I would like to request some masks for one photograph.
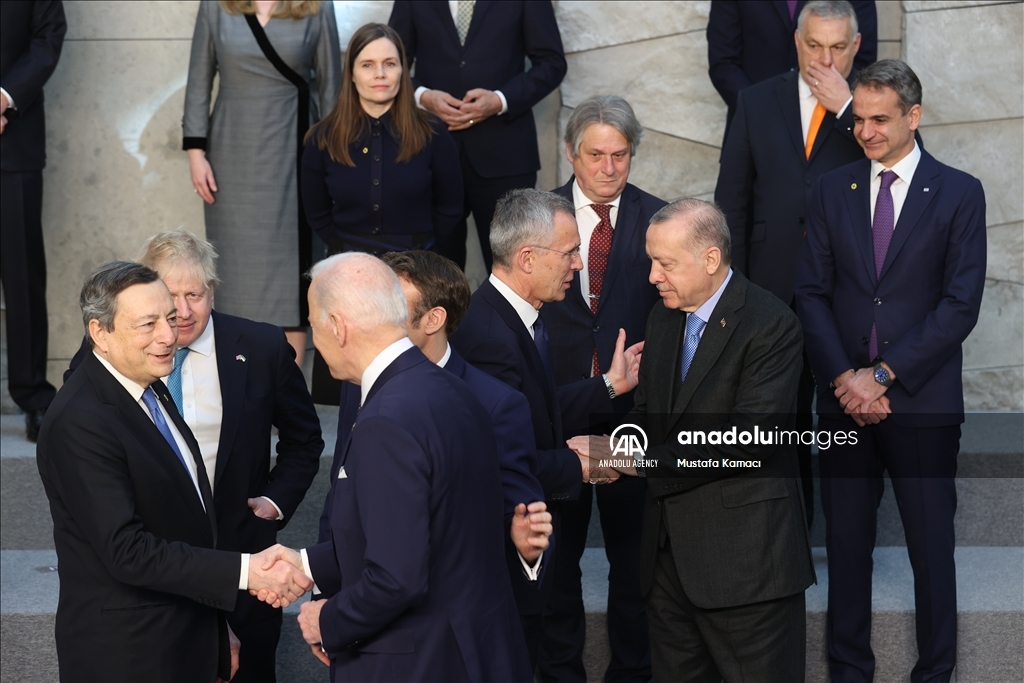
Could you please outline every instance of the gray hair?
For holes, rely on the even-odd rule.
[[[813,0],[805,5],[798,16],[797,25],[797,31],[803,36],[805,20],[807,16],[814,16],[824,19],[850,19],[851,36],[855,36],[859,31],[859,25],[856,12],[850,2],[846,0]]]
[[[731,264],[731,236],[725,216],[721,209],[714,203],[694,198],[683,198],[672,202],[659,210],[650,220],[650,226],[674,220],[686,220],[684,247],[697,257],[708,247],[716,247],[720,250],[724,264]]]
[[[314,280],[309,290],[320,309],[322,321],[332,312],[341,314],[356,327],[364,331],[387,326],[406,328],[408,311],[405,295],[398,277],[390,267],[374,256],[359,252],[346,252],[329,257],[315,264],[310,271],[310,276]]]
[[[856,74],[851,89],[855,90],[860,86],[865,86],[872,89],[890,88],[896,92],[899,100],[899,107],[905,116],[912,106],[922,104],[922,84],[914,72],[905,62],[895,59],[886,59],[873,63]]]
[[[572,202],[558,195],[530,188],[511,190],[498,200],[490,226],[490,243],[494,263],[505,269],[512,269],[515,255],[522,247],[530,245],[544,245],[554,239],[554,220],[558,211],[574,217],[575,211]]]
[[[214,289],[219,282],[216,270],[217,253],[213,245],[189,232],[179,230],[158,233],[149,239],[139,252],[138,261],[154,270],[158,270],[157,265],[165,264],[169,269],[180,263],[184,265],[200,279],[208,289]]]
[[[595,124],[606,124],[616,129],[630,145],[630,154],[634,157],[644,131],[636,117],[632,108],[627,101],[620,97],[612,95],[590,97],[578,104],[570,116],[566,126],[565,141],[570,147],[573,157],[578,157],[583,135],[589,126]]]
[[[103,265],[94,270],[87,278],[80,293],[80,306],[87,337],[92,346],[93,342],[89,330],[91,320],[97,320],[106,331],[113,331],[117,307],[117,298],[121,292],[136,284],[146,284],[159,280],[159,275],[152,269],[139,263],[119,261],[114,261]]]

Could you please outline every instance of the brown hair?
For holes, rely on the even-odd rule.
[[[446,335],[450,336],[455,332],[465,315],[472,299],[469,284],[464,274],[454,262],[436,253],[418,250],[413,251],[385,253],[382,259],[401,278],[407,279],[417,290],[420,296],[414,312],[416,321],[432,308],[443,307],[447,314],[445,329]]]
[[[357,57],[369,43],[381,38],[386,38],[396,46],[400,58],[402,73],[396,98],[390,109],[393,130],[399,141],[398,163],[409,161],[424,148],[433,135],[428,112],[417,109],[404,45],[396,31],[385,24],[371,23],[361,27],[353,34],[346,51],[341,85],[335,109],[307,132],[306,140],[315,139],[319,149],[327,149],[333,161],[348,166],[355,166],[349,153],[349,146],[369,131],[369,117],[362,108],[353,80],[354,63]]]
[[[296,19],[318,14],[320,7],[320,0],[281,0],[272,15],[274,17]],[[256,9],[251,0],[220,0],[219,5],[226,13],[234,15],[256,14]]]

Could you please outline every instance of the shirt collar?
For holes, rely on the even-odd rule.
[[[903,181],[909,185],[913,177],[922,155],[920,149],[915,139],[914,147],[911,152],[895,164],[889,169],[896,173],[899,179]],[[871,160],[871,180],[874,181],[885,168],[879,161]]]
[[[579,186],[578,179],[574,178],[572,186],[572,191],[574,206],[577,211],[584,207],[591,206],[596,203],[585,195]],[[601,202],[618,209],[622,195],[620,194],[614,200],[607,202]]]
[[[817,101],[812,92],[808,83],[804,79],[802,73],[799,73],[798,78],[798,94],[800,99],[814,99],[816,103]]]
[[[492,272],[488,279],[495,288],[512,306],[521,319],[524,325],[531,330],[540,313],[528,302],[510,288],[507,284],[502,281]]]
[[[730,281],[734,271],[730,268],[726,278],[713,295],[693,313],[700,319],[707,323],[719,301],[726,287]]]
[[[137,402],[141,399],[143,394],[147,388],[128,378],[115,369],[110,362],[93,349],[94,354],[101,363],[132,397]]]
[[[213,353],[214,347],[214,322],[212,313],[206,327],[199,337],[187,346],[191,352],[195,352],[208,357]]]
[[[414,346],[409,337],[404,337],[382,350],[365,369],[361,378],[361,396],[360,407],[364,404],[372,387],[383,371],[403,353]]]
[[[452,351],[450,344],[446,344],[446,351],[444,355],[437,364],[439,367],[444,368],[449,361],[451,357]]]

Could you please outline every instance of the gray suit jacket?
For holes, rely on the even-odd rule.
[[[799,482],[796,445],[679,445],[679,431],[761,431],[792,429],[803,338],[795,314],[779,300],[735,271],[704,331],[684,383],[679,378],[686,313],[656,305],[648,321],[644,356],[633,411],[624,421],[643,427],[650,443],[645,456],[658,465],[642,470],[648,479],[641,562],[643,592],[650,591],[658,546],[668,538],[683,589],[694,604],[702,608],[724,608],[779,598],[801,592],[815,580]],[[719,467],[696,468],[680,466],[679,460],[718,460]],[[726,467],[722,460],[761,461],[758,469]]]

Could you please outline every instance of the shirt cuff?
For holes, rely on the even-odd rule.
[[[506,99],[502,92],[498,90],[494,91],[501,101],[502,105],[501,111],[497,114],[500,115],[505,114],[508,110],[508,104]]]
[[[241,562],[239,584],[239,590],[248,590],[248,577],[250,561],[250,553],[241,553]]]
[[[517,550],[517,554],[522,565],[525,573],[529,581],[534,582],[538,581],[540,570],[542,565],[543,555],[540,556],[533,567],[531,567],[522,555]]]
[[[280,521],[284,519],[283,513],[279,507],[273,500],[266,496],[259,496],[270,503],[274,507],[277,512],[276,520]]]
[[[429,89],[423,86],[421,86],[415,89],[414,97],[416,106],[421,109],[426,109],[421,103],[422,94],[429,90]]]
[[[4,88],[0,87],[0,92],[7,98],[8,102],[8,108],[12,109],[17,110],[15,103],[11,95]]]
[[[321,592],[315,582],[310,566],[306,549],[302,548],[300,551],[303,567],[304,574],[309,578],[314,581],[312,591],[313,595],[319,595]]]
[[[840,118],[846,110],[850,105],[852,101],[852,95],[846,102],[836,115],[836,118]]]

